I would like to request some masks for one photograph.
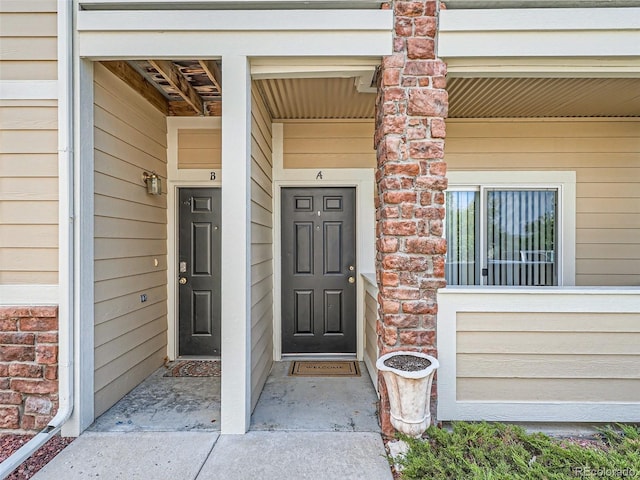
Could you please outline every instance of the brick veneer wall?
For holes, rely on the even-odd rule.
[[[0,431],[21,432],[43,429],[58,410],[58,308],[54,305],[40,307],[0,307]]]
[[[376,199],[377,217],[377,279],[379,290],[379,318],[377,329],[380,355],[396,350],[414,350],[436,355],[436,339],[437,289],[444,286],[444,258],[446,243],[443,237],[444,194],[447,184],[444,154],[445,122],[448,106],[448,98],[445,86],[446,65],[434,55],[438,4],[436,0],[392,1],[395,17],[394,54],[383,59],[377,98],[375,143],[378,163],[377,174],[378,195]],[[381,397],[380,416],[383,432],[391,436],[394,430],[390,423],[388,398],[384,382],[380,375],[378,380]],[[432,393],[432,415],[435,411],[435,394]]]

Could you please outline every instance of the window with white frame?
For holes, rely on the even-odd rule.
[[[568,220],[569,228],[563,228],[562,222],[571,216],[571,200],[563,197],[572,192],[575,205],[575,174],[571,172],[557,172],[573,174],[573,184],[570,175],[561,175],[561,182],[553,181],[553,172],[479,172],[475,177],[468,172],[450,175],[450,186],[446,193],[445,235],[447,240],[446,277],[447,285],[541,286],[554,286],[573,283],[568,274],[572,274],[575,258],[568,258],[575,250],[568,247],[563,249],[563,233],[571,230],[575,221]],[[527,179],[525,173],[537,173],[530,182],[518,181]],[[464,177],[465,181],[456,182],[456,177]],[[572,187],[565,191],[568,182]]]

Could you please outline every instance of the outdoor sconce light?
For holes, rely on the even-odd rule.
[[[153,195],[158,195],[162,194],[162,182],[160,177],[154,172],[149,173],[145,171],[142,176],[144,182],[145,182],[147,189],[147,193]]]

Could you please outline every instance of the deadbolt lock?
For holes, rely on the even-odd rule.
[[[187,283],[187,278],[185,277],[180,277],[179,282],[179,284],[184,285]]]
[[[354,271],[355,269],[356,268],[352,265],[349,266],[349,271]]]

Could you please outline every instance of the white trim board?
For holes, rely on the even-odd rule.
[[[272,10],[226,10],[222,11],[204,10],[174,10],[145,10],[79,11],[77,27],[78,31],[191,31],[195,30],[208,31],[240,31],[244,32],[263,31],[358,31],[386,31],[390,29],[393,15],[391,10],[372,10],[368,11],[356,10],[290,10],[284,15],[282,11]]]
[[[393,13],[389,10],[337,10],[259,11],[182,11],[178,10],[134,11],[79,11],[77,17],[78,45],[77,50],[79,55],[97,60],[115,58],[122,59],[145,58],[219,58],[226,55],[236,55],[256,57],[328,57],[376,57],[392,54]]]
[[[0,306],[42,306],[57,305],[59,302],[59,292],[58,285],[0,285]]]
[[[191,9],[195,6],[214,10],[239,9],[302,9],[325,8],[338,8],[349,9],[353,8],[364,9],[380,9],[381,0],[188,0],[186,8],[181,4],[183,0],[79,0],[80,6],[85,9],[117,9],[121,8],[136,9],[172,8]],[[22,2],[25,0],[13,0]]]
[[[280,211],[281,191],[282,187],[356,187],[356,270],[358,282],[357,304],[357,359],[362,362],[364,355],[364,283],[359,273],[375,271],[375,213],[374,200],[375,174],[374,169],[322,169],[322,180],[316,179],[318,169],[283,169],[283,123],[272,123],[273,164],[274,236],[273,248],[274,270],[274,312],[273,337],[274,361],[282,360],[281,315],[281,224],[282,220]]]
[[[486,287],[449,287],[438,291],[439,312],[437,320],[439,368],[438,373],[438,420],[474,420],[538,422],[637,422],[640,417],[640,403],[570,402],[508,402],[458,401],[456,388],[457,370],[456,366],[457,312],[510,312],[637,313],[639,292],[637,288],[563,287],[496,288]]]
[[[576,58],[541,58],[537,57],[527,58],[452,57],[447,59],[447,77],[467,77],[522,78],[634,78],[640,77],[640,59],[636,57],[626,58],[592,58],[588,57]]]
[[[183,187],[200,187],[209,188],[222,186],[221,170],[187,169],[178,169],[178,130],[217,128],[221,128],[221,117],[167,117],[167,258],[167,355],[171,361],[178,357],[178,286],[176,281],[178,274],[176,267],[178,255],[178,226],[177,189]],[[211,181],[211,172],[216,172],[216,179]]]
[[[637,38],[640,27],[640,8],[584,8],[562,9],[553,8],[549,9],[498,9],[444,10],[440,12],[438,39],[438,56],[447,59],[458,57],[631,57],[640,55],[640,43]]]

